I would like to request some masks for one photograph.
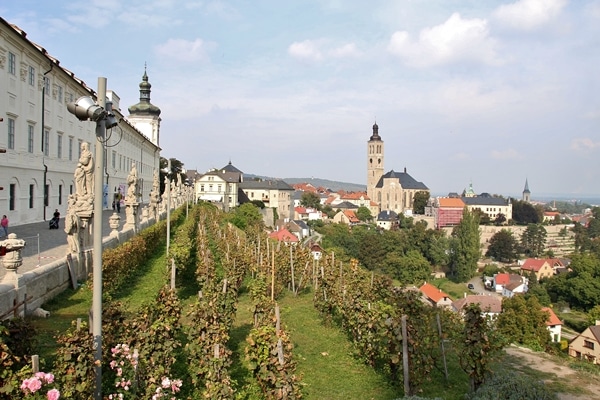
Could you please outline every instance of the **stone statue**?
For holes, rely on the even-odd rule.
[[[131,203],[135,203],[137,199],[138,187],[138,178],[137,171],[135,163],[132,163],[132,167],[129,174],[127,178],[128,189],[127,194],[127,201]]]
[[[78,218],[75,211],[76,203],[75,196],[71,194],[68,199],[67,212],[65,218],[65,226],[64,230],[67,235],[67,241],[70,253],[78,253]]]
[[[77,167],[75,171],[76,193],[78,197],[92,196],[94,192],[94,160],[89,149],[89,144],[86,142],[81,142],[81,155],[78,161]]]

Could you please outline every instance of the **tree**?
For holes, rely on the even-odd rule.
[[[527,299],[521,296],[516,296],[503,299],[501,314],[497,318],[497,325],[498,329],[508,341],[528,346],[534,350],[541,351],[545,350],[549,343],[551,338],[546,326],[549,316],[547,312],[543,311],[537,297],[532,296]]]
[[[321,210],[321,200],[318,194],[317,194],[313,192],[304,192],[301,196],[300,203],[302,206],[319,210]]]
[[[171,164],[171,169],[169,172],[169,176],[171,180],[175,180],[177,183],[178,175],[182,175],[182,181],[186,181],[187,177],[184,172],[184,164],[176,158],[170,158]],[[165,157],[160,157],[159,164],[159,176],[160,192],[164,194],[165,187],[164,183],[167,172],[165,171],[168,167],[168,161]]]
[[[535,224],[540,223],[542,219],[539,214],[537,209],[529,203],[521,200],[511,199],[512,205],[512,218],[515,223],[520,224]]]
[[[372,217],[370,210],[366,207],[362,206],[358,208],[356,212],[356,217],[357,215],[358,219],[364,222],[371,221]]]
[[[424,214],[425,210],[425,208],[430,197],[430,193],[427,191],[419,191],[414,194],[413,201],[413,213],[416,214]]]
[[[548,387],[541,381],[535,381],[522,374],[511,371],[501,371],[496,373],[483,383],[477,391],[466,398],[469,400],[558,400],[558,396]]]
[[[455,344],[459,358],[459,362],[462,369],[469,375],[471,392],[475,391],[480,387],[491,370],[490,367],[494,361],[496,356],[504,346],[504,340],[498,334],[493,320],[483,314],[479,304],[470,304],[464,310],[464,325],[462,330],[455,339]]]
[[[388,253],[383,261],[384,271],[400,281],[403,284],[419,284],[430,279],[431,273],[431,266],[425,257],[415,250],[411,250],[405,255],[401,255],[396,252]]]
[[[449,248],[449,265],[451,274],[453,279],[458,282],[466,282],[474,276],[477,268],[477,262],[480,256],[480,241],[479,222],[474,213],[469,212],[465,206],[462,220],[453,230]]]
[[[512,262],[513,260],[517,258],[516,250],[517,246],[517,242],[513,235],[512,231],[506,229],[502,229],[494,234],[490,239],[488,249],[486,253],[486,256],[495,258],[500,261]]]
[[[545,246],[547,233],[545,228],[540,224],[529,224],[522,234],[521,239],[521,248],[522,252],[532,257],[538,257],[543,254]]]
[[[230,218],[231,223],[237,227],[243,230],[250,226],[258,226],[262,225],[263,221],[262,216],[257,206],[251,203],[245,203],[235,209],[232,214]]]
[[[497,226],[499,226],[505,223],[507,219],[506,220],[506,216],[502,213],[498,213],[494,221],[494,224]]]

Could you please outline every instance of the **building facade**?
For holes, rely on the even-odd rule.
[[[160,151],[158,140],[158,125],[154,142],[122,114],[118,102],[118,97],[114,91],[107,91],[107,101],[113,101],[113,111],[120,124],[107,132],[107,137],[113,138],[102,144],[95,137],[95,123],[88,121],[80,121],[67,111],[66,105],[82,96],[89,96],[96,100],[96,93],[73,73],[61,65],[58,59],[52,56],[41,46],[29,40],[23,30],[0,18],[0,139],[0,147],[7,152],[0,155],[0,187],[0,213],[6,214],[13,225],[50,220],[55,209],[65,215],[68,195],[75,192],[74,174],[83,144],[87,143],[93,155],[96,145],[104,145],[105,171],[103,178],[104,188],[104,208],[110,208],[112,204],[112,194],[124,189],[132,164],[136,165],[139,179],[140,196],[139,201],[147,203],[152,186],[154,171],[158,170]],[[147,92],[149,102],[149,86]]]
[[[249,201],[258,200],[262,201],[267,208],[274,208],[277,212],[279,218],[290,219],[294,217],[292,205],[292,194],[295,189],[282,180],[263,180],[261,181],[245,181],[240,184],[240,188],[243,192],[245,196]]]

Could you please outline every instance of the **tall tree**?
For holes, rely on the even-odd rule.
[[[546,326],[549,316],[547,312],[541,310],[541,306],[537,298],[533,296],[526,299],[521,296],[516,296],[504,299],[502,305],[502,312],[497,319],[497,326],[500,332],[511,342],[525,345],[535,350],[543,351],[548,345],[551,338]]]
[[[424,214],[425,210],[425,208],[430,197],[430,193],[427,191],[419,191],[415,193],[413,200],[413,213],[416,214]]]
[[[462,220],[453,230],[449,248],[449,265],[452,278],[458,282],[465,282],[472,278],[475,274],[477,269],[477,262],[480,257],[480,242],[479,221],[475,214],[470,212],[465,206]]]
[[[370,221],[373,217],[372,218],[371,212],[368,207],[362,206],[358,208],[356,212],[356,217],[357,215],[358,219],[364,222]]]
[[[538,257],[543,254],[545,248],[546,240],[547,233],[545,228],[540,224],[529,224],[522,234],[521,239],[521,248],[522,252],[532,257]]]
[[[311,192],[304,192],[301,196],[300,203],[302,206],[312,208],[319,210],[321,210],[321,200],[318,194]]]
[[[531,223],[536,224],[542,221],[538,212],[534,206],[527,202],[521,200],[511,199],[512,205],[512,218],[515,223],[520,224],[529,224]]]
[[[512,231],[506,229],[502,229],[494,234],[490,239],[488,249],[486,253],[486,256],[495,258],[496,260],[510,262],[516,259],[516,254],[517,242],[513,235]]]
[[[170,158],[171,164],[171,170],[167,172],[168,166],[168,159],[160,156],[159,165],[159,174],[160,192],[164,193],[165,188],[164,183],[165,177],[168,172],[170,180],[175,180],[176,183],[178,179],[178,175],[182,175],[182,181],[186,181],[187,177],[184,172],[184,164],[179,160],[175,158]]]

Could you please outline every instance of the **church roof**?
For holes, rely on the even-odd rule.
[[[149,83],[147,74],[145,69],[142,81],[139,85],[140,89],[140,102],[128,108],[130,115],[147,115],[154,116],[158,117],[161,112],[160,108],[150,103],[151,84]]]
[[[242,171],[237,168],[236,167],[232,165],[231,161],[229,161],[229,162],[226,166],[222,168],[222,171],[240,173],[242,173]]]
[[[382,188],[384,185],[384,179],[397,179],[404,190],[405,189],[429,190],[427,186],[421,182],[416,180],[406,172],[396,172],[392,170],[391,171],[382,176],[378,182],[375,187],[378,188]]]

